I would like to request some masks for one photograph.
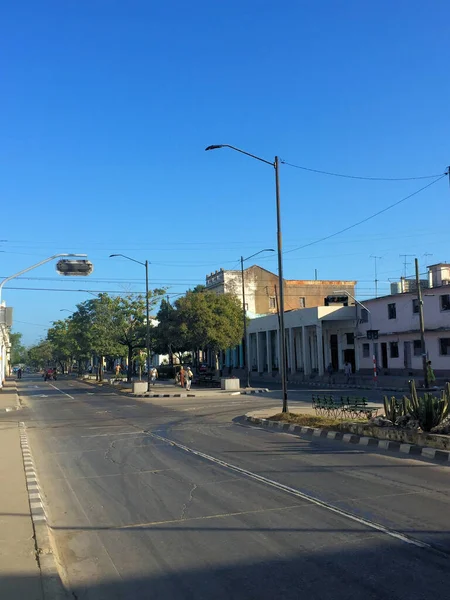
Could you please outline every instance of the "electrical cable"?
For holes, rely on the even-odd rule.
[[[448,176],[448,171],[442,174],[428,175],[424,176],[406,177],[395,178],[391,177],[371,177],[350,175],[331,172],[326,171],[317,169],[309,168],[302,166],[293,164],[288,162],[281,159],[280,161],[281,163],[291,167],[307,171],[325,175],[343,178],[362,180],[375,181],[407,181],[429,179],[440,177]]]
[[[323,237],[311,242],[290,250],[284,251],[283,254],[291,253],[316,244],[336,236],[358,226],[395,207],[430,187],[447,176],[445,174],[440,176],[436,179],[405,197],[377,212],[357,222],[334,233]]]

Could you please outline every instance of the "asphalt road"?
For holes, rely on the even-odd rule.
[[[41,483],[64,579],[78,600],[123,599],[226,600],[253,599],[368,599],[410,600],[448,597],[448,576],[450,565],[450,472],[447,466],[322,439],[307,441],[288,434],[268,432],[248,426],[236,417],[250,410],[274,405],[274,397],[254,396],[140,400],[128,398],[74,381],[43,383],[42,379],[23,379],[19,388],[26,407],[22,412]],[[306,397],[292,395],[294,403]]]

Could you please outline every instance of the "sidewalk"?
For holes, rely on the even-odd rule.
[[[92,379],[81,379],[80,382],[96,387],[105,387],[115,390],[124,395],[135,397],[193,397],[202,397],[228,395],[237,395],[258,394],[270,391],[266,387],[252,388],[242,388],[239,390],[222,390],[219,388],[198,388],[194,385],[189,391],[179,385],[175,385],[172,381],[159,381],[151,386],[151,391],[143,394],[133,394],[131,387],[126,387],[119,384],[110,384],[105,381],[100,383]]]
[[[10,412],[15,411],[19,406],[19,398],[17,392],[16,381],[13,379],[8,379],[0,390],[0,414],[3,412]]]
[[[36,558],[36,551],[34,539],[34,533],[26,484],[24,465],[20,441],[20,431],[16,412],[14,410],[8,419],[5,414],[0,422],[0,480],[2,484],[0,488],[0,596],[1,600],[43,600],[40,570]],[[8,381],[0,394],[0,408],[16,407],[16,387],[14,381]]]

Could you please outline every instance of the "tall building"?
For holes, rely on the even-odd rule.
[[[284,280],[285,311],[321,306],[325,306],[325,300],[327,296],[335,296],[337,291],[345,291],[354,296],[356,281],[338,280]],[[278,284],[278,276],[274,273],[256,265],[244,269],[245,297],[247,311],[250,317],[277,313],[279,293]],[[206,288],[219,294],[224,293],[232,293],[242,300],[242,278],[240,270],[227,270],[221,269],[206,276]]]

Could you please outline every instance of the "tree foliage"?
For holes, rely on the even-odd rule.
[[[9,336],[11,345],[11,362],[13,365],[25,363],[27,359],[27,352],[25,347],[22,343],[22,334],[19,332],[11,332]]]
[[[187,292],[185,296],[177,300],[173,307],[163,302],[157,317],[159,322],[158,329],[158,336],[160,348],[166,350],[172,348],[173,351],[180,352],[197,349],[208,349],[217,354],[220,351],[236,345],[241,341],[243,333],[242,312],[241,302],[233,295],[227,294],[217,294],[205,290],[202,286],[198,286],[195,290]]]

